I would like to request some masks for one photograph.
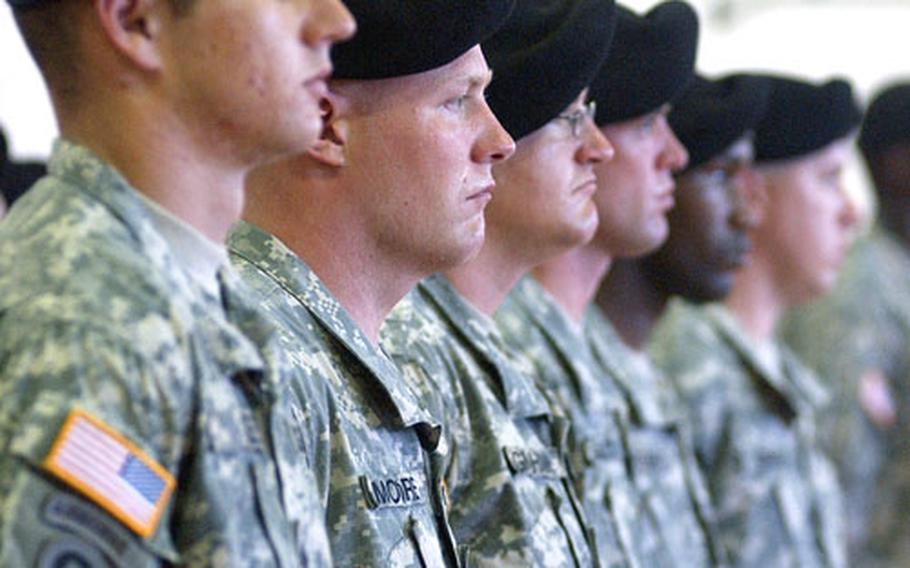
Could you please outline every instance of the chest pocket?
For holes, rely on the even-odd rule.
[[[720,522],[741,526],[744,543],[739,547],[742,551],[752,546],[757,558],[794,558],[797,565],[814,566],[819,562],[811,526],[811,508],[809,492],[801,469],[798,442],[794,427],[775,417],[744,417],[732,425],[733,435],[728,443],[726,463],[719,464],[721,495],[717,504]]]
[[[667,563],[680,563],[687,566],[702,566],[710,564],[710,553],[704,527],[696,509],[685,469],[677,432],[671,425],[657,428],[644,428],[630,433],[630,449],[632,456],[635,477],[646,510],[660,534],[661,546],[657,548],[663,552]]]
[[[406,471],[406,472],[381,474],[373,472],[359,476],[358,480],[364,505],[374,516],[394,515],[402,520],[400,539],[389,548],[386,565],[392,567],[442,567],[446,565],[439,536],[433,524],[436,518],[421,512],[431,510],[433,497],[425,475],[419,471]]]
[[[420,520],[412,516],[409,520],[408,527],[408,537],[412,542],[418,553],[420,565],[427,568],[445,568],[445,564],[439,542],[430,528],[426,527]],[[390,565],[395,565],[391,561]]]
[[[758,420],[740,424],[736,427],[737,433],[733,440],[732,452],[735,456],[738,467],[737,475],[741,476],[743,482],[749,484],[753,490],[770,491],[771,487],[783,481],[788,472],[797,471],[797,441],[795,431],[777,420]]]
[[[202,428],[206,450],[215,456],[218,460],[238,462],[256,463],[267,458],[266,444],[259,424],[248,401],[240,391],[225,381],[225,385],[206,393],[202,418]]]
[[[206,472],[206,484],[212,485],[212,495],[220,495],[223,502],[213,502],[211,514],[222,521],[234,557],[242,559],[269,557],[275,558],[280,566],[293,566],[299,563],[297,550],[289,528],[278,477],[264,424],[256,416],[258,404],[267,405],[267,401],[246,390],[243,385],[247,378],[240,374],[231,381],[212,381],[206,384],[200,416],[200,425],[204,455],[196,457],[203,460],[201,466]]]
[[[674,432],[668,429],[659,429],[645,428],[630,432],[629,438],[630,450],[635,478],[639,481],[639,487],[644,492],[657,491],[662,483],[671,483],[684,482],[684,477],[678,457],[678,448],[673,438]]]
[[[556,452],[550,452],[534,448],[514,446],[504,446],[501,451],[513,476],[525,476],[538,480],[538,484],[544,493],[545,507],[552,512],[552,518],[558,527],[550,527],[563,535],[559,540],[568,543],[571,558],[576,566],[586,566],[592,564],[590,533],[585,525],[584,516],[572,492],[565,465]],[[545,521],[538,517],[541,521],[535,529],[546,533]]]
[[[610,477],[626,475],[625,466],[626,451],[619,430],[611,425],[607,432],[592,433],[583,440],[581,446],[581,452],[582,464],[585,469],[595,467],[605,469]]]

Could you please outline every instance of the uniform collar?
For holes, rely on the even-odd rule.
[[[711,304],[704,309],[705,317],[711,322],[728,344],[736,351],[755,377],[785,400],[796,413],[807,405],[813,409],[818,409],[828,403],[829,396],[826,390],[808,369],[801,364],[794,354],[787,349],[781,342],[775,340],[775,347],[779,350],[780,364],[777,368],[771,368],[757,350],[753,340],[749,338],[731,312],[720,304]]]
[[[622,340],[609,320],[596,305],[590,304],[585,315],[585,331],[590,345],[599,363],[615,382],[621,390],[629,404],[630,410],[634,417],[639,423],[663,426],[670,422],[676,422],[678,417],[669,415],[666,408],[662,408],[659,399],[656,395],[656,387],[653,377],[642,376],[644,372],[657,372],[653,365],[648,365],[645,371],[638,372],[632,359],[636,356]]]
[[[541,416],[550,414],[546,400],[534,384],[529,374],[521,372],[516,366],[520,364],[515,358],[516,354],[507,348],[494,323],[490,318],[479,312],[464,299],[443,275],[434,275],[421,282],[418,287],[436,307],[453,329],[484,363],[496,372],[490,373],[500,391],[501,401],[511,415],[517,417]]]
[[[186,273],[209,294],[217,297],[219,293],[218,271],[227,264],[227,255],[223,244],[214,242],[191,225],[180,219],[155,202],[137,192],[137,197],[143,202],[147,209],[149,217],[169,246],[177,262]]]
[[[239,330],[236,324],[228,321],[224,306],[215,295],[209,293],[192,278],[174,253],[171,242],[162,233],[147,199],[131,186],[122,175],[87,148],[63,139],[57,139],[48,166],[49,175],[57,178],[101,205],[122,224],[137,247],[137,254],[147,259],[152,267],[145,273],[148,278],[158,280],[157,285],[166,293],[177,318],[192,322],[194,335],[205,341],[208,353],[227,377],[245,372],[257,382],[263,368],[263,362],[257,350]]]
[[[120,221],[136,242],[142,255],[148,257],[167,279],[166,286],[172,289],[176,287],[188,296],[196,295],[190,290],[190,281],[174,257],[167,240],[163,238],[154,222],[146,204],[137,191],[112,167],[104,162],[88,148],[73,143],[65,139],[57,139],[48,163],[48,173],[87,195],[94,201],[105,207],[114,217]]]
[[[544,337],[551,345],[565,368],[569,370],[566,375],[576,393],[577,400],[589,411],[599,410],[589,406],[595,402],[605,398],[601,391],[608,389],[614,391],[607,399],[612,403],[612,409],[624,409],[620,393],[613,388],[608,379],[597,380],[594,375],[596,368],[590,349],[580,332],[580,328],[573,322],[548,291],[531,276],[526,276],[512,289],[501,311],[510,310],[527,319],[540,330]]]
[[[370,371],[370,375],[394,410],[398,427],[410,427],[419,424],[435,425],[414,394],[406,385],[399,370],[386,355],[373,346],[353,319],[305,262],[277,238],[246,222],[239,222],[229,235],[229,248],[232,253],[244,259],[277,283],[286,293],[298,301],[326,330]]]

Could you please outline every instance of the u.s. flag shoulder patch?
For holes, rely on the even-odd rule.
[[[154,533],[161,515],[175,486],[175,481],[168,471],[115,430],[99,419],[80,409],[72,409],[59,433],[43,465],[51,473],[92,500],[143,538],[148,538]]]

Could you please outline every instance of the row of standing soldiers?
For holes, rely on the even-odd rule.
[[[0,560],[2,566],[617,566],[900,566],[910,562],[910,544],[896,535],[907,525],[902,441],[910,266],[900,243],[907,176],[910,95],[905,87],[886,92],[869,109],[859,141],[881,195],[883,225],[855,253],[836,293],[804,315],[793,310],[832,289],[860,218],[839,178],[862,117],[849,84],[745,72],[712,78],[694,72],[699,22],[690,5],[671,0],[641,15],[607,0],[497,0],[484,3],[357,1],[312,3],[175,1],[146,3],[9,0],[25,39],[47,81],[62,130],[46,172],[0,223]],[[311,65],[301,81],[289,45],[302,50]],[[328,45],[333,48],[334,78],[325,85]],[[783,328],[805,356],[802,360],[780,339]]]

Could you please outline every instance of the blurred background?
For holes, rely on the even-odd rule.
[[[702,26],[698,60],[700,70],[709,74],[746,70],[789,72],[817,79],[839,74],[852,81],[863,103],[883,84],[899,78],[910,79],[910,0],[689,0],[699,13]],[[38,72],[27,53],[13,21],[10,8],[5,2],[0,5],[0,126],[7,134],[11,156],[18,159],[46,159],[56,129],[49,102]],[[868,207],[865,176],[855,160],[847,174],[847,184],[864,207]],[[656,0],[621,0],[623,4],[643,12],[655,4]]]

